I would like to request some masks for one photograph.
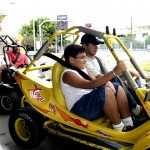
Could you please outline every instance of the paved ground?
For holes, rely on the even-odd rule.
[[[29,149],[32,150],[68,150],[72,149],[72,150],[76,149],[93,150],[95,149],[93,148],[91,148],[81,144],[71,141],[70,140],[59,137],[49,134],[47,136],[39,146],[33,149]],[[8,127],[8,123],[9,115],[0,115],[0,150],[24,150],[20,148],[14,143],[9,134]]]
[[[0,114],[0,150],[20,150],[22,149],[18,148],[11,138],[8,131],[8,121],[9,115],[4,115]],[[61,150],[63,149],[59,147],[59,140],[60,142],[61,138],[54,138],[50,135],[48,135],[46,139],[43,142],[43,143],[33,150]],[[136,59],[139,63],[144,61],[148,62],[149,61],[150,63],[150,52],[132,51],[134,52],[131,52]],[[102,57],[103,59],[107,58],[106,61],[110,66],[110,69],[115,63],[115,62],[113,58],[111,56],[110,52],[106,52],[100,51],[102,52],[98,52],[98,55]],[[80,144],[72,143],[70,145],[66,139],[66,143],[67,143],[64,149],[74,149],[72,148],[80,149],[89,149],[88,150],[90,149],[85,146],[84,146],[81,148],[81,146]],[[128,59],[123,52],[119,52],[120,58],[121,59],[128,61]]]

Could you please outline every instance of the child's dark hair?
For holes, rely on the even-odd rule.
[[[75,58],[79,53],[84,53],[85,52],[85,48],[82,47],[82,46],[75,44],[71,44],[67,46],[64,51],[64,57],[66,62],[69,62],[69,57],[71,56]]]

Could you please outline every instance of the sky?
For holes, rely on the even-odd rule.
[[[73,1],[69,0],[0,0],[0,11],[3,11],[7,13],[7,15],[3,21],[1,25],[6,33],[10,35],[14,35],[18,34],[19,30],[23,24],[29,24],[30,19],[36,19],[40,17],[46,17],[52,20],[56,20],[58,15],[67,15],[69,22],[69,27],[76,25],[79,26],[85,26],[86,23],[92,23],[92,28],[100,30],[104,30],[106,26],[110,26],[110,27],[118,29],[122,29],[127,27],[131,27],[131,17],[132,19],[132,26],[139,26],[150,25],[150,10],[148,0],[137,0],[139,1],[131,0],[77,0]]]

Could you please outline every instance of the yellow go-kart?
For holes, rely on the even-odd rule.
[[[9,122],[9,131],[12,138],[16,144],[20,147],[24,149],[33,148],[37,146],[41,143],[45,136],[47,131],[56,135],[71,139],[75,141],[79,142],[98,149],[116,149],[125,150],[129,149],[138,150],[146,149],[150,148],[150,119],[149,121],[150,113],[150,90],[147,88],[139,88],[134,80],[130,74],[128,70],[123,72],[129,84],[132,89],[136,94],[148,117],[143,123],[131,131],[126,132],[122,132],[112,129],[111,125],[108,119],[104,116],[96,120],[92,121],[87,120],[72,113],[67,110],[64,97],[61,90],[60,85],[60,76],[65,67],[68,67],[63,60],[49,53],[47,56],[55,60],[57,62],[53,65],[45,65],[39,66],[34,67],[33,64],[38,60],[39,60],[56,37],[61,34],[68,34],[73,35],[74,39],[73,43],[76,43],[79,37],[79,32],[88,33],[94,35],[101,39],[103,39],[109,49],[117,61],[119,61],[119,59],[115,52],[113,48],[113,40],[117,41],[129,57],[131,62],[139,72],[142,77],[149,83],[150,78],[146,76],[142,70],[138,65],[127,49],[115,33],[111,34],[108,31],[104,33],[94,30],[80,26],[75,26],[68,29],[55,32],[50,38],[40,49],[36,54],[30,64],[24,69],[19,69],[15,72],[14,76],[24,95],[22,98],[22,108],[15,111],[10,115]],[[35,71],[36,70],[46,69],[47,68],[52,71],[52,78],[49,82],[44,78],[37,77]],[[29,106],[24,107],[24,100],[28,101]]]

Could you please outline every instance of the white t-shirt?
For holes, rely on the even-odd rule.
[[[62,92],[65,98],[66,104],[69,111],[70,111],[73,106],[83,95],[91,92],[93,90],[91,89],[84,89],[73,87],[69,85],[64,83],[62,80],[63,74],[68,71],[71,71],[82,77],[77,71],[70,69],[65,69],[63,73],[61,75],[60,85],[61,85]],[[87,70],[85,69],[81,71],[85,71],[83,72],[87,73]]]
[[[0,58],[0,66],[5,65],[6,64],[3,58]]]
[[[103,73],[97,60],[95,57],[93,58],[86,56],[86,58],[87,60],[85,65],[86,67],[95,77],[100,74],[104,74]],[[105,64],[102,60],[100,60],[104,68],[107,70],[107,68]]]

